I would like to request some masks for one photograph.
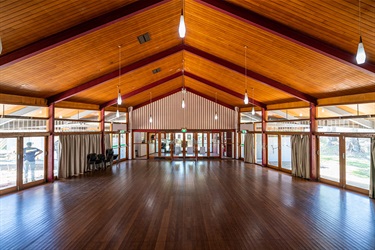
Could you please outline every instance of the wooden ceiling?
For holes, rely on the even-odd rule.
[[[359,0],[341,0],[337,1],[315,0],[266,1],[260,0],[234,0],[228,1],[208,0],[162,1],[158,0],[140,1],[119,0],[107,1],[71,1],[65,0],[37,1],[4,0],[0,2],[0,33],[3,49],[0,59],[0,93],[45,99],[47,104],[63,102],[93,104],[105,108],[115,104],[118,84],[124,99],[123,107],[139,107],[150,101],[150,94],[156,100],[181,90],[183,84],[190,91],[229,107],[244,107],[254,104],[261,107],[300,101],[317,104],[320,99],[362,94],[373,96],[370,100],[375,101],[375,0],[361,0],[359,17]],[[359,26],[367,56],[367,63],[360,65],[355,64],[355,55],[359,39]],[[185,39],[178,38],[179,16],[183,5],[187,30]],[[149,33],[151,41],[139,44],[137,37]],[[250,105],[244,105],[243,99],[245,88],[249,89]],[[161,72],[153,74],[152,70],[158,68]],[[357,100],[342,98],[352,103]]]

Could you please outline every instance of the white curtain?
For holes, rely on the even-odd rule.
[[[370,152],[371,156],[370,161],[371,159],[370,168],[370,186],[369,197],[371,198],[375,198],[375,138],[373,138],[375,137],[371,138],[371,145]]]
[[[292,163],[292,174],[295,176],[304,178],[309,179],[310,177],[310,163],[309,142],[309,136],[307,135],[292,135],[291,138]]]
[[[104,146],[105,144],[105,148],[104,150],[112,148],[112,146],[110,140],[110,134],[105,134],[104,139],[105,143]],[[105,154],[105,151],[104,152]]]
[[[254,159],[255,159],[254,138],[254,134],[251,134],[247,133],[246,135],[245,133],[244,150],[244,161],[247,162],[251,163],[255,163]]]
[[[59,178],[67,178],[72,176],[76,176],[83,173],[87,170],[87,155],[90,153],[101,153],[101,134],[72,134],[68,135],[60,135],[61,151],[59,165]]]

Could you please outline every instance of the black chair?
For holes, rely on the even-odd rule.
[[[106,155],[105,159],[104,163],[105,161],[105,166],[106,166],[108,162],[111,167],[112,165],[114,160],[117,159],[118,155],[114,155],[114,152],[112,148],[110,149],[106,149]]]
[[[87,171],[91,171],[95,169],[97,160],[97,154],[95,153],[91,153],[87,155]]]
[[[97,154],[97,157],[95,165],[96,165],[98,169],[105,169],[105,162],[106,158],[104,154]]]

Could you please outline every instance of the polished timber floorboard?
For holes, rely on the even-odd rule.
[[[375,202],[366,196],[323,184],[294,178],[287,174],[233,160],[189,161],[136,160],[125,162],[104,171],[93,172],[82,176],[39,186],[16,193],[0,197],[0,249],[375,249]]]

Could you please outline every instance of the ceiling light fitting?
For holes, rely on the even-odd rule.
[[[121,45],[118,46],[119,50],[119,62],[118,73],[118,77],[119,79],[117,88],[118,90],[117,100],[117,104],[120,105],[122,104],[122,98],[120,89],[121,73]]]
[[[247,90],[247,47],[246,45],[244,46],[245,50],[245,88],[244,103],[246,106],[249,102],[249,100]]]
[[[186,27],[184,19],[184,1],[182,1],[182,6],[180,18],[179,27],[178,29],[180,38],[184,38],[186,34]]]
[[[215,113],[214,117],[215,121],[218,120],[218,114],[216,109]],[[215,99],[216,107],[217,109],[217,92],[215,92]]]
[[[150,113],[149,119],[149,123],[152,123],[153,121],[152,115]],[[150,91],[150,105],[152,102],[152,94]],[[151,105],[150,108],[151,110]]]
[[[255,107],[254,102],[254,88],[252,88],[252,106],[253,104],[251,113],[254,117],[255,113],[255,109],[254,105]]]
[[[361,1],[359,0],[359,9],[358,7],[359,12],[358,19],[359,27],[359,31],[360,39],[357,50],[356,58],[357,64],[361,64],[365,63],[366,59],[366,54],[364,48],[363,41],[362,43],[361,28]]]

